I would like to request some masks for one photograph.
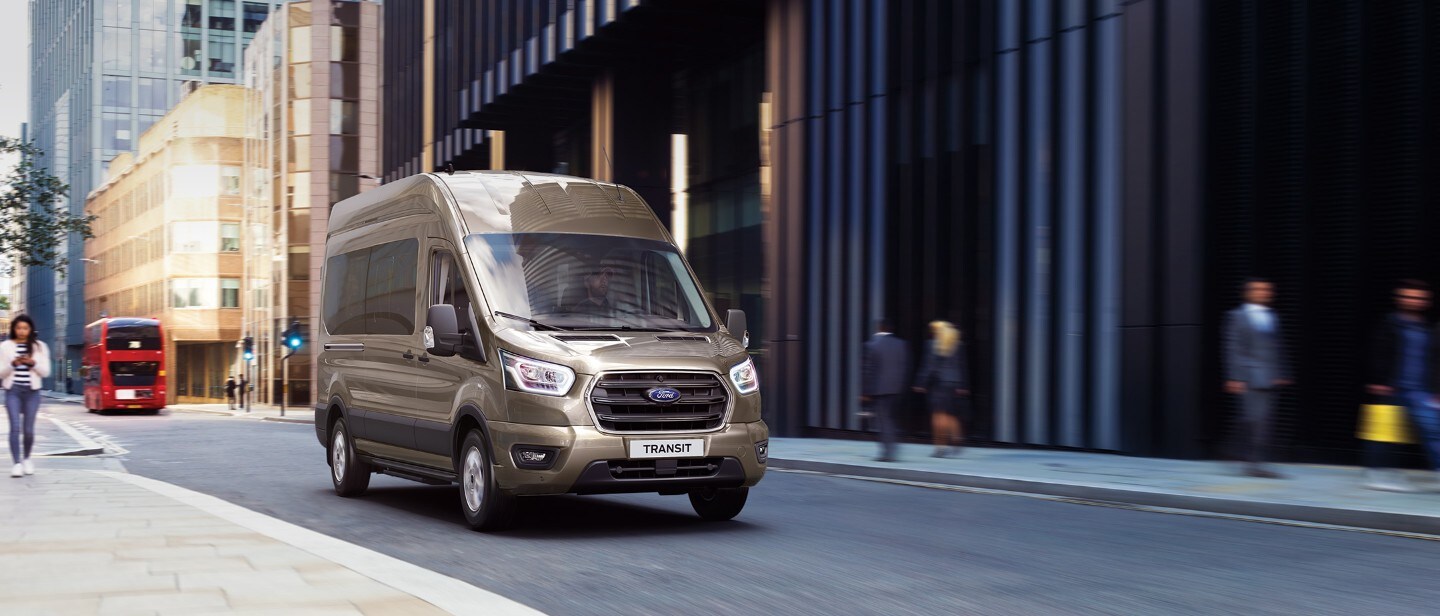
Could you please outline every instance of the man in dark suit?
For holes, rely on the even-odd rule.
[[[876,461],[887,462],[896,462],[897,436],[897,416],[899,404],[908,384],[909,351],[907,342],[893,334],[889,321],[882,319],[877,325],[877,331],[864,345],[862,384],[862,401],[872,409],[876,420],[880,443],[880,454]]]
[[[1225,327],[1226,391],[1242,399],[1241,439],[1247,474],[1254,477],[1281,478],[1279,474],[1265,467],[1264,463],[1268,449],[1273,407],[1277,391],[1291,383],[1283,353],[1279,319],[1271,305],[1274,294],[1273,284],[1269,280],[1251,279],[1246,282],[1244,290],[1245,304],[1229,312]]]

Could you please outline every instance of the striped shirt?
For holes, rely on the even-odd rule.
[[[14,365],[13,385],[29,387],[31,384],[31,369],[29,365]],[[30,353],[30,343],[16,343],[16,357],[27,357]]]

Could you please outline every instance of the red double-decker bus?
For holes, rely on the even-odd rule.
[[[158,411],[166,406],[166,382],[163,331],[159,320],[144,318],[103,318],[87,326],[82,367],[85,405],[90,410],[128,409]]]

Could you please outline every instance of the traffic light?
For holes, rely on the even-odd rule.
[[[254,359],[253,337],[247,335],[243,340],[243,356],[245,361],[248,362]]]
[[[291,324],[286,330],[284,336],[285,345],[292,350],[297,350],[303,345],[303,337],[300,324],[297,320],[292,320]]]

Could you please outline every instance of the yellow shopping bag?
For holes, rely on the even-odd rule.
[[[1391,443],[1412,444],[1416,442],[1412,433],[1405,408],[1400,406],[1370,404],[1362,406],[1360,426],[1356,436],[1362,440]]]

